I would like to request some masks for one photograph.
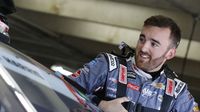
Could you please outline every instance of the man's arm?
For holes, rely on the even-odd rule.
[[[98,55],[94,60],[93,60],[83,66],[83,68],[78,69],[76,72],[69,76],[70,80],[71,79],[77,83],[85,89],[86,89],[86,93],[88,94],[92,94],[97,88],[103,86],[105,83],[107,75],[108,69],[108,64],[106,58],[103,54]]]

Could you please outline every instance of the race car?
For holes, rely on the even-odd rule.
[[[79,90],[74,86],[69,83],[69,82],[61,77],[63,75],[60,73],[56,73],[42,65],[38,62],[22,53],[11,47],[5,44],[0,42],[0,112],[99,112],[101,111],[97,106],[93,105],[91,101]]]

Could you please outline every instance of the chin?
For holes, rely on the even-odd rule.
[[[146,63],[142,61],[143,62],[140,61],[138,62],[136,62],[136,66],[140,69],[144,71],[149,71],[149,68]]]
[[[146,72],[150,71],[148,69],[148,68],[142,66],[138,68],[140,68],[140,69]]]
[[[141,69],[142,69],[142,70],[146,68],[144,64],[140,62],[135,64],[137,65],[136,66]]]

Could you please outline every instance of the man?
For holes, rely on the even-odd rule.
[[[9,44],[10,42],[10,38],[8,33],[9,29],[9,28],[6,16],[9,14],[10,14],[16,11],[14,4],[12,0],[0,0],[0,41],[4,43]]]
[[[87,95],[105,112],[128,112],[126,111],[135,112],[199,112],[198,107],[189,91],[187,89],[187,85],[183,82],[176,78],[176,74],[168,68],[165,64],[166,61],[171,59],[175,56],[176,50],[179,44],[181,36],[180,30],[176,23],[171,19],[164,16],[159,15],[157,16],[153,16],[145,20],[136,48],[135,55],[132,57],[117,56],[112,54],[107,53],[103,53],[99,55],[92,61],[84,65],[84,67],[80,69],[69,77],[71,79],[78,83],[82,87],[86,90]]]

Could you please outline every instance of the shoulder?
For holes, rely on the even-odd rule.
[[[167,78],[168,79],[172,80],[174,84],[174,95],[176,99],[181,92],[182,94],[184,90],[187,90],[187,86],[186,83],[179,79],[177,74],[175,73],[177,72],[175,72],[169,68],[170,67],[165,66],[164,71]]]
[[[177,78],[174,79],[175,82],[174,95],[176,99],[180,93],[185,90],[187,90],[187,86],[186,83]],[[185,88],[185,89],[184,90],[184,88]]]
[[[179,79],[175,78],[174,80],[176,84],[174,91],[175,103],[175,104],[174,108],[178,111],[182,112],[183,111],[192,112],[190,111],[196,112],[195,110],[198,110],[198,104],[195,102],[195,98],[193,97],[191,93],[188,89],[188,88],[187,84]],[[198,112],[200,111],[196,111]]]
[[[118,68],[118,61],[117,56],[114,55],[109,53],[106,53],[102,52],[104,53],[100,53],[95,57],[97,58],[95,58],[88,63],[85,64],[85,66],[90,66],[88,67],[95,70],[98,69],[105,69],[109,71],[112,71]]]
[[[99,57],[100,55],[100,57],[104,56],[107,62],[109,67],[109,71],[112,71],[117,68],[117,65],[118,61],[116,60],[118,60],[117,56],[109,53],[101,53],[97,56]]]

